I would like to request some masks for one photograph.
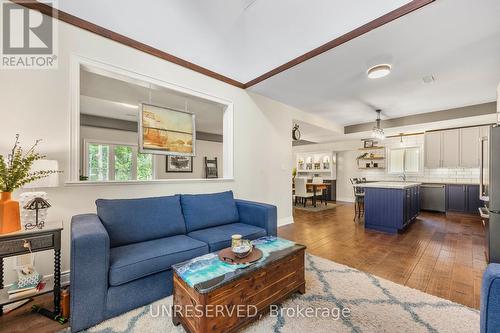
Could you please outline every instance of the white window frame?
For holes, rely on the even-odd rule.
[[[146,184],[154,183],[215,182],[230,182],[234,181],[234,106],[233,102],[198,91],[187,88],[127,69],[77,55],[73,54],[70,57],[70,147],[69,155],[70,168],[66,185],[109,185],[122,184],[124,185],[141,183]],[[81,155],[80,122],[80,75],[81,69],[89,70],[95,73],[105,75],[113,74],[141,82],[145,82],[160,86],[184,94],[214,102],[224,106],[223,121],[223,174],[222,178],[207,179],[156,179],[145,181],[101,181],[97,182],[85,181],[80,181]]]
[[[419,175],[423,174],[424,170],[423,155],[423,146],[421,145],[416,145],[414,146],[408,146],[396,147],[388,148],[387,155],[387,173],[391,175]],[[419,149],[419,153],[418,170],[417,172],[406,172],[405,169],[405,159],[406,149],[415,149],[415,148]],[[394,150],[405,150],[405,153],[403,155],[403,172],[391,172],[391,163],[392,151]]]
[[[137,168],[138,146],[133,144],[129,143],[114,141],[97,140],[89,139],[83,139],[84,144],[83,147],[84,152],[83,157],[83,167],[84,173],[87,177],[89,174],[89,161],[88,157],[89,149],[89,145],[93,144],[100,145],[105,145],[109,146],[109,157],[108,166],[109,172],[108,177],[108,181],[115,181],[115,170],[114,147],[119,146],[124,146],[131,147],[132,151],[132,181],[137,181]],[[155,159],[153,154],[152,156],[152,180],[155,176]]]

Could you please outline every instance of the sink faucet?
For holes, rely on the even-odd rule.
[[[399,177],[402,179],[405,183],[406,181],[406,175],[404,174]]]

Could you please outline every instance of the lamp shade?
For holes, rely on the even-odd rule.
[[[53,173],[44,178],[34,181],[25,185],[24,188],[40,188],[59,187],[59,173]],[[59,171],[58,164],[58,160],[36,160],[33,164],[30,171],[32,172],[50,170],[55,171]]]

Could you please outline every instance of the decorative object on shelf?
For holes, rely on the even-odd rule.
[[[381,127],[380,122],[381,124],[381,117],[380,119],[381,110],[379,109],[376,110],[377,115],[376,124],[373,128],[372,131],[372,137],[381,140],[385,139],[385,135],[384,131]]]
[[[205,169],[205,177],[208,178],[218,178],[218,167],[217,158],[216,156],[213,160],[209,160],[205,155],[204,159]]]
[[[364,159],[368,156],[368,153],[364,153],[356,158],[359,159],[357,160]]]
[[[374,145],[374,141],[372,140],[365,140],[363,141],[364,147],[365,148],[372,148]]]
[[[17,134],[14,145],[6,160],[4,156],[0,155],[0,189],[2,193],[0,200],[0,234],[3,234],[17,231],[21,229],[20,212],[19,202],[12,200],[11,195],[14,190],[24,186],[29,183],[45,178],[53,174],[60,173],[56,170],[39,170],[33,171],[32,167],[36,161],[43,160],[44,156],[36,152],[37,145],[42,140],[36,140],[32,147],[25,151],[21,148],[19,140],[19,134]]]
[[[45,221],[43,218],[40,222],[39,219],[39,210],[46,210],[51,207],[50,203],[44,199],[40,197],[35,197],[35,198],[28,202],[23,208],[27,210],[35,211],[35,223],[29,222],[24,225],[25,229],[26,230],[30,230],[36,228],[41,229],[44,227]]]
[[[292,139],[297,141],[300,140],[301,136],[301,133],[299,129],[299,125],[298,124],[294,124],[292,131]]]
[[[173,173],[179,172],[192,173],[193,171],[193,157],[187,156],[166,156],[166,172]]]
[[[139,152],[144,153],[178,156],[195,156],[195,115],[187,111],[187,103],[184,111],[143,103],[140,108],[139,117]]]
[[[38,226],[41,230],[47,218],[47,211],[50,206],[48,203],[48,196],[46,192],[42,192],[25,192],[20,195],[21,218],[21,222],[25,229],[25,230],[34,229],[30,226]],[[59,177],[58,173],[53,173],[48,176],[25,185],[22,189],[54,188],[59,186]],[[32,172],[43,170],[57,170],[59,169],[57,160],[48,160],[42,159],[34,162],[31,168]],[[37,198],[39,202],[42,200],[47,201],[48,207],[37,210],[26,209],[29,202],[36,198]]]
[[[295,178],[297,174],[297,169],[295,166],[292,170],[292,177]]]

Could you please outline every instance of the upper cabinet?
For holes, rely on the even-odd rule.
[[[460,129],[460,166],[466,168],[472,168],[479,167],[480,163],[480,127],[472,127]]]
[[[454,129],[452,130],[448,130],[442,131],[442,168],[455,168],[459,167],[460,163],[460,129]]]
[[[425,166],[428,168],[441,168],[442,140],[442,132],[425,132]]]
[[[428,132],[425,133],[425,168],[455,168],[459,167],[466,168],[475,168],[479,167],[480,161],[480,138],[487,131],[486,127],[471,127],[466,128]]]

